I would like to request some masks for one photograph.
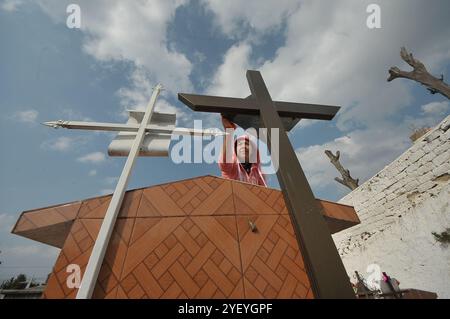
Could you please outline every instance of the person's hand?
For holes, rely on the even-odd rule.
[[[222,122],[224,129],[235,129],[236,127],[236,125],[232,122],[222,115],[221,116]]]

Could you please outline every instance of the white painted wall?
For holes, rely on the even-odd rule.
[[[450,298],[450,245],[444,246],[435,240],[432,232],[441,232],[450,227],[450,115],[436,127],[414,143],[411,148],[373,177],[343,198],[338,202],[354,206],[362,223],[332,236],[351,278],[356,270],[367,278],[369,274],[365,272],[368,265],[374,263],[380,265],[381,269],[399,280],[401,289],[412,288],[436,292],[439,298]]]

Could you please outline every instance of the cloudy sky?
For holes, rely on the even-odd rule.
[[[202,119],[207,127],[220,126],[219,115],[194,114],[176,99],[177,91],[243,97],[250,93],[244,74],[247,69],[260,69],[273,99],[336,105],[343,107],[332,122],[302,121],[289,135],[317,197],[338,201],[348,190],[333,180],[337,173],[323,153],[325,149],[340,150],[343,164],[364,182],[410,146],[409,136],[413,127],[433,126],[450,113],[449,103],[441,95],[432,95],[418,84],[405,80],[386,81],[389,67],[409,68],[399,57],[400,46],[405,46],[424,62],[432,73],[450,78],[450,3],[445,0],[350,1],[234,0],[154,0],[150,1],[84,0],[73,1],[53,0],[0,0],[0,195],[0,280],[20,272],[43,278],[51,269],[59,250],[8,234],[21,211],[95,196],[112,192],[125,159],[107,157],[106,151],[113,134],[50,129],[38,123],[56,119],[125,122],[125,109],[143,109],[156,83],[160,82],[166,87],[158,102],[158,110],[176,112],[178,126],[192,127],[194,119]],[[167,158],[139,158],[128,188],[136,188],[200,175],[220,173],[215,164],[176,164]],[[367,5],[375,2],[381,7],[381,29],[370,29],[366,27]],[[66,8],[72,2],[81,7],[81,29],[68,29]],[[271,187],[278,187],[275,176],[269,176]]]

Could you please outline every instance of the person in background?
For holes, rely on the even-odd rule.
[[[237,180],[253,184],[267,187],[264,175],[262,174],[260,160],[260,156],[257,147],[248,135],[239,136],[234,142],[233,153],[231,157],[229,155],[229,161],[227,161],[227,145],[229,145],[233,137],[232,133],[225,136],[221,154],[219,158],[219,167],[221,171],[222,177],[230,179]],[[236,124],[235,124],[223,116],[222,117],[222,123],[225,130],[230,129],[236,129]]]
[[[380,281],[380,289],[383,294],[393,294],[384,298],[390,299],[388,298],[401,298],[401,294],[399,285],[400,283],[398,280],[387,275],[386,272],[382,272],[382,277]]]

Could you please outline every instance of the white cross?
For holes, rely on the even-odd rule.
[[[78,299],[87,299],[91,298],[97,279],[118,214],[120,210],[130,175],[136,159],[139,155],[142,143],[146,135],[151,133],[166,139],[173,134],[184,135],[224,135],[225,133],[215,130],[198,130],[185,128],[165,127],[158,126],[157,124],[150,125],[156,100],[162,89],[161,83],[154,88],[150,101],[147,106],[141,122],[136,124],[132,123],[121,124],[117,123],[86,122],[76,121],[54,121],[42,123],[45,125],[55,128],[61,127],[71,129],[104,130],[104,131],[137,132],[129,151],[127,159],[113,194],[96,240],[92,251],[76,297]]]

